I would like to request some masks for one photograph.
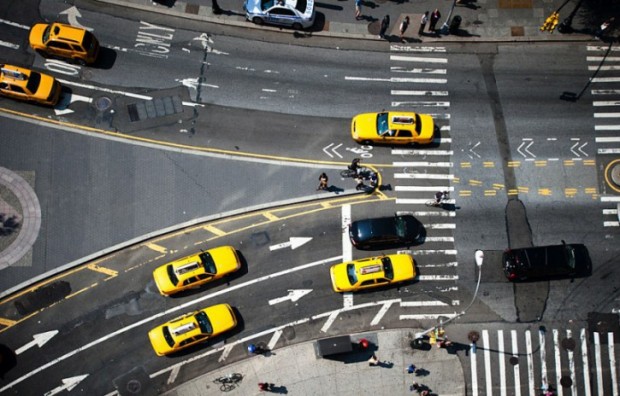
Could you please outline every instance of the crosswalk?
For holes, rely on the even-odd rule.
[[[591,80],[591,90],[595,124],[595,142],[597,146],[597,154],[604,158],[609,156],[611,161],[608,166],[613,166],[613,156],[620,154],[620,121],[620,89],[613,88],[620,80],[620,47],[605,45],[587,45],[587,57],[588,71],[594,72],[594,76]],[[620,201],[620,196],[614,195],[602,195],[601,202],[605,204],[602,211],[605,227],[619,227],[618,208]],[[603,160],[604,164],[608,164],[608,160]]]
[[[539,396],[542,390],[551,389],[559,396],[619,396],[617,363],[620,351],[616,350],[614,333],[589,332],[585,329],[547,329],[541,328],[536,331],[527,330],[482,330],[476,348],[470,350],[470,361],[471,395],[528,396]]]

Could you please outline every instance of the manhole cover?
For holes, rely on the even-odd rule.
[[[574,339],[572,338],[567,338],[562,340],[561,344],[564,349],[572,351],[575,349],[576,343]]]
[[[613,166],[610,173],[611,177],[611,179],[615,185],[620,186],[620,163],[617,163],[617,164]]]
[[[127,382],[126,387],[127,391],[131,393],[139,393],[142,387],[140,381],[136,380],[131,380]]]
[[[561,383],[562,387],[567,388],[572,386],[573,382],[571,378],[566,376],[562,376],[560,380],[560,385]]]
[[[94,104],[97,110],[101,111],[105,111],[106,110],[111,106],[112,102],[112,100],[108,97],[100,97],[95,100]]]

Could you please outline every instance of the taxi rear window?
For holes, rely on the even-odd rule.
[[[33,71],[31,71],[30,76],[28,79],[27,85],[26,86],[28,90],[32,93],[36,93],[38,89],[40,84],[41,78],[41,74],[37,72]]]

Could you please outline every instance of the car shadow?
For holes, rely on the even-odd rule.
[[[117,57],[117,52],[109,48],[104,47],[100,47],[100,51],[98,56],[95,62],[90,66],[98,69],[108,70],[112,68],[115,62]]]

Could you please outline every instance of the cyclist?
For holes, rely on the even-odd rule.
[[[357,176],[358,170],[360,167],[359,162],[360,164],[361,159],[359,158],[354,158],[351,163],[348,167],[348,169],[354,171]]]
[[[449,192],[447,191],[438,191],[435,195],[435,203],[437,206],[441,205],[441,202],[449,197]]]

